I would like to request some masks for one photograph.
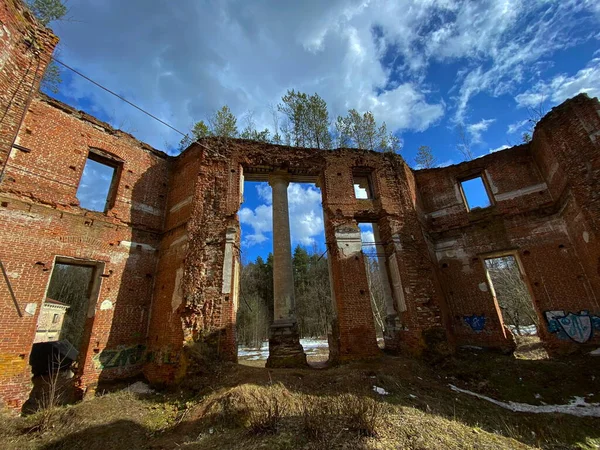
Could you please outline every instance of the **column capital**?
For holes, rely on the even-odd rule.
[[[284,184],[288,187],[290,180],[290,173],[286,171],[282,170],[277,170],[275,171],[274,171],[269,174],[268,181],[269,185],[273,187],[276,184]]]

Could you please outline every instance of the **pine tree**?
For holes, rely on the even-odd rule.
[[[378,126],[373,114],[369,111],[362,114],[358,113],[355,109],[350,109],[347,116],[338,116],[335,125],[339,147],[344,147],[364,149],[373,151],[390,152],[395,152],[399,151],[400,143],[400,139],[387,131],[387,126],[385,122]]]
[[[179,146],[180,151],[182,151],[194,142],[202,138],[212,136],[219,136],[229,138],[234,138],[238,136],[237,124],[237,120],[227,105],[225,105],[219,110],[212,114],[208,119],[208,124],[202,120],[195,123],[191,131],[181,139]]]
[[[293,264],[295,285],[297,289],[297,293],[301,294],[305,290],[307,281],[307,277],[309,262],[309,257],[308,253],[304,248],[299,245],[297,245],[294,251],[293,258]]]
[[[246,114],[243,119],[245,121],[246,125],[240,134],[240,138],[245,139],[261,142],[270,142],[270,131],[266,128],[262,131],[256,131],[256,125],[253,119],[253,112],[249,110]]]
[[[332,145],[331,136],[329,132],[329,116],[326,103],[318,94],[309,95],[289,89],[288,92],[282,98],[282,102],[278,106],[278,110],[286,116],[287,120],[282,126],[286,143],[289,141],[293,145],[299,147],[313,147],[321,149],[330,149]]]
[[[221,109],[216,112],[208,119],[212,135],[228,138],[234,138],[238,136],[237,124],[237,120],[227,105],[224,105]]]
[[[436,163],[436,159],[433,155],[431,148],[428,146],[423,145],[419,147],[415,160],[416,164],[420,167],[426,169],[434,167]]]
[[[27,0],[27,4],[34,15],[42,25],[46,26],[51,22],[62,18],[67,14],[67,9],[61,0]]]

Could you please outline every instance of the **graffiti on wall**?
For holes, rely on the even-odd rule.
[[[544,312],[548,325],[548,330],[559,338],[565,340],[571,340],[578,343],[585,343],[593,337],[595,330],[600,332],[600,316],[590,315],[588,311],[582,311],[578,313],[566,312],[562,310],[554,310]]]
[[[180,362],[180,356],[179,352],[175,352],[169,347],[164,347],[166,348],[157,349],[147,354],[147,362],[153,362],[159,364],[176,364]]]
[[[112,349],[105,349],[99,353],[93,356],[94,367],[99,370],[118,368],[122,368],[142,363],[144,358],[145,346],[141,345],[129,347],[122,346]]]
[[[482,332],[485,327],[486,318],[484,314],[478,315],[474,314],[470,316],[464,316],[463,318],[466,324],[470,326],[473,331],[478,332]]]

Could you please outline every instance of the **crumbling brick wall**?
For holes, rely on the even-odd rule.
[[[532,153],[552,193],[562,211],[573,243],[583,264],[586,276],[591,286],[592,292],[598,293],[600,288],[600,190],[598,186],[600,175],[600,105],[597,99],[590,99],[583,95],[578,95],[551,111],[536,127],[534,140],[532,144]]]
[[[73,260],[100,263],[102,268],[100,289],[86,322],[77,375],[79,386],[83,391],[100,380],[133,375],[139,372],[144,362],[147,330],[163,221],[170,161],[167,156],[93,118],[40,95],[33,101],[17,138],[18,148],[13,149],[0,190],[0,228],[1,258],[5,266],[18,303],[18,308],[14,305],[4,280],[1,284],[0,347],[2,369],[0,373],[0,393],[5,402],[18,406],[27,398],[31,374],[28,361],[38,316],[56,257],[69,258]],[[101,149],[123,161],[113,206],[106,213],[89,211],[79,207],[76,193],[90,147]]]
[[[412,171],[399,156],[351,149],[328,151],[280,146],[243,140],[211,138],[192,145],[175,159],[88,115],[40,94],[28,97],[39,81],[31,67],[44,68],[57,38],[37,24],[19,4],[10,0],[0,5],[0,99],[4,117],[0,125],[0,157],[6,166],[0,186],[0,255],[16,300],[4,282],[0,284],[0,400],[17,408],[28,396],[31,373],[28,362],[39,312],[56,258],[94,263],[98,271],[97,287],[86,323],[76,379],[82,392],[95,386],[98,381],[144,373],[151,382],[174,384],[195,367],[185,348],[213,351],[232,362],[237,358],[235,331],[240,265],[240,227],[238,217],[244,180],[267,181],[270,171],[289,171],[292,181],[317,183],[322,192],[326,238],[336,319],[332,325],[332,356],[341,361],[379,355],[358,223],[376,224],[393,296],[385,342],[386,350],[426,355],[451,353],[455,343],[512,350],[514,344],[487,280],[483,259],[495,255],[514,254],[521,264],[541,323],[540,334],[552,354],[574,351],[600,344],[600,121],[598,101],[579,95],[553,110],[537,126],[531,143],[442,169]],[[90,149],[97,149],[115,160],[119,171],[108,209],[104,213],[81,209],[76,194]],[[465,204],[459,181],[480,174],[486,181],[493,206],[469,211]],[[369,180],[372,196],[368,199],[356,199],[353,187],[356,175]]]
[[[5,0],[0,3],[0,168],[6,161],[25,111],[32,97],[37,91],[53,50],[59,40],[50,30],[40,25],[20,0]]]
[[[600,343],[600,318],[598,314],[598,258],[600,254],[597,243],[598,203],[600,188],[600,153],[596,137],[600,128],[598,101],[578,96],[555,109],[537,125],[532,142],[451,167],[416,171],[415,176],[422,201],[426,232],[433,245],[439,276],[450,311],[453,330],[459,344],[495,347],[507,350],[513,349],[512,335],[503,326],[502,314],[490,288],[483,262],[484,257],[514,254],[521,264],[540,323],[539,333],[550,353],[565,353]],[[488,208],[468,211],[460,191],[460,180],[479,174],[486,180],[493,205]],[[572,335],[564,328],[573,323]],[[472,326],[472,318],[478,319],[478,326]],[[559,317],[566,317],[561,326]]]
[[[317,182],[323,193],[325,227],[337,316],[335,325],[334,353],[341,360],[378,355],[365,262],[357,223],[372,222],[380,225],[388,257],[396,259],[407,309],[402,311],[403,329],[387,346],[419,353],[429,348],[425,332],[437,329],[442,341],[447,342],[445,306],[415,208],[417,193],[411,171],[400,157],[350,149],[325,152],[313,149],[300,149],[248,141],[212,138],[196,143],[180,156],[174,166],[165,230],[161,250],[149,340],[154,354],[161,356],[146,367],[145,373],[150,379],[172,381],[182,375],[183,369],[189,362],[181,351],[181,343],[206,342],[227,359],[236,360],[235,317],[237,307],[236,272],[239,268],[240,229],[237,213],[240,207],[243,180],[266,181],[270,172],[283,169],[291,173],[292,181]],[[353,172],[357,169],[369,172],[376,195],[374,199],[362,200],[354,197]]]

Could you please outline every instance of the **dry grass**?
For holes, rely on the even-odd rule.
[[[273,434],[277,432],[281,425],[282,418],[293,405],[292,395],[281,385],[276,385],[265,388],[251,385],[244,385],[239,387],[219,392],[209,397],[197,407],[196,416],[204,419],[205,423],[211,426],[232,427],[240,427],[245,428],[254,434]]]
[[[58,407],[46,430],[31,431],[38,417],[19,418],[7,417],[0,425],[0,441],[4,449],[83,449],[87,450],[120,448],[249,449],[262,448],[285,449],[303,448],[308,449],[459,449],[596,448],[600,443],[600,419],[555,415],[515,414],[474,398],[450,392],[448,382],[503,400],[534,402],[534,393],[540,392],[548,402],[559,402],[584,392],[599,392],[598,383],[590,377],[599,370],[588,360],[579,362],[525,361],[492,354],[467,354],[432,368],[417,360],[386,357],[379,361],[350,364],[325,370],[268,370],[236,365],[224,365],[219,371],[220,377],[209,376],[201,383],[202,389],[191,394],[187,391],[160,395],[140,396],[127,392],[113,393],[69,407]],[[391,395],[381,396],[372,391],[374,385],[384,388]]]
[[[538,335],[526,336],[520,336],[516,335],[515,338],[517,345],[515,352],[515,357],[517,358],[529,360],[544,360],[549,358],[547,352],[543,346],[541,340]]]
[[[176,417],[177,408],[172,402],[164,402],[158,397],[145,399],[126,391],[120,391],[74,405],[55,407],[50,420],[43,429],[39,424],[45,420],[46,414],[42,411],[26,417],[16,417],[10,411],[2,411],[0,421],[4,426],[0,427],[0,446],[3,450],[56,449],[66,449],[105,450],[120,448],[144,448],[148,437],[157,434],[173,425]]]
[[[384,410],[383,403],[379,402],[367,397],[359,397],[351,394],[347,394],[337,399],[340,405],[340,412],[345,421],[347,428],[351,431],[357,433],[358,436],[377,437],[384,420]]]

